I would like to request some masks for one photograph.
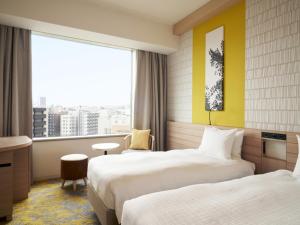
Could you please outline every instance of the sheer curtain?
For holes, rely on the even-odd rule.
[[[133,124],[135,129],[151,129],[151,133],[155,136],[155,150],[165,150],[166,134],[167,110],[167,56],[162,54],[138,50],[136,52],[136,75],[134,96],[133,117]]]

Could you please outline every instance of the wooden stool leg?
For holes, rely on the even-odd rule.
[[[76,191],[76,180],[74,180],[73,183],[73,191]]]
[[[7,215],[6,218],[7,223],[8,222],[12,220],[12,215]]]
[[[64,188],[65,180],[63,180],[62,183],[62,188]]]
[[[85,185],[86,187],[87,185],[87,180],[86,179],[88,178],[83,178]]]

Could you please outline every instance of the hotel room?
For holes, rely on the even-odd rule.
[[[140,225],[300,225],[300,160],[298,156],[300,149],[300,0],[121,0],[0,0],[0,224],[20,225],[67,224]]]

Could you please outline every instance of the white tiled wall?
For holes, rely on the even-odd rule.
[[[245,126],[249,128],[255,128],[275,130],[294,131],[300,132],[300,0],[246,0],[246,68],[245,99]],[[180,46],[177,52],[168,56],[168,119],[183,122],[192,122],[192,30],[181,36]]]
[[[192,30],[183,34],[180,38],[180,45],[178,51],[168,56],[168,120],[172,120],[182,122],[192,122],[192,55],[193,35]]]
[[[245,118],[245,126],[251,128],[292,131],[300,131],[300,0],[246,0],[246,82],[245,105],[246,109]]]

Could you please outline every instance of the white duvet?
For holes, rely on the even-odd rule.
[[[103,201],[107,208],[114,209],[120,223],[124,201],[138,197],[142,195],[159,191],[168,190],[177,188],[193,184],[223,181],[254,174],[254,164],[243,160],[224,160],[216,159],[203,155],[199,150],[191,149],[189,150],[174,150],[166,152],[153,152],[145,154],[132,154],[111,155],[101,156],[91,159],[88,166],[88,178],[90,183]]]
[[[125,202],[123,212],[122,225],[300,225],[300,178],[297,179],[293,177],[291,172],[284,170],[274,172],[262,175],[251,176],[240,179],[212,184],[204,184],[194,185],[174,190],[161,192],[150,194]]]

